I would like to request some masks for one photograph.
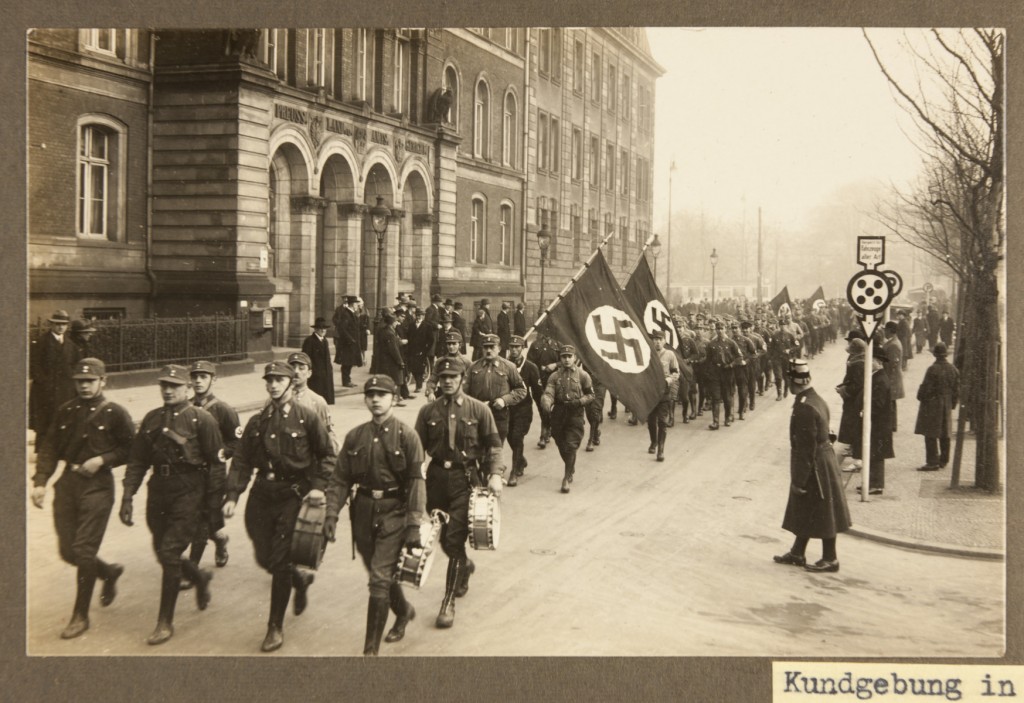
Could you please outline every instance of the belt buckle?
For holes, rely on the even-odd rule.
[[[453,462],[449,460],[450,461],[445,461],[442,466],[446,469],[451,469],[453,465]]]
[[[371,493],[373,499],[378,500],[382,499],[385,493],[384,490],[372,490]]]
[[[168,464],[162,464],[157,467],[157,474],[163,477],[169,477],[171,474],[171,466]]]
[[[266,480],[271,481],[275,480],[276,477],[274,472],[270,471],[271,472],[266,472],[265,477]]]

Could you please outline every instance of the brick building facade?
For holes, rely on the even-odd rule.
[[[537,230],[544,223],[554,236],[547,271],[549,292],[559,290],[605,235],[613,231],[608,252],[616,272],[628,272],[650,230],[654,84],[661,71],[650,55],[643,29],[338,29],[233,30],[36,29],[28,37],[29,316],[46,318],[56,306],[87,317],[207,314],[273,309],[276,343],[294,343],[306,335],[315,316],[330,316],[344,294],[360,294],[374,311],[378,244],[367,213],[380,196],[392,213],[383,242],[383,303],[408,290],[423,304],[433,292],[471,304],[480,297],[540,304]]]

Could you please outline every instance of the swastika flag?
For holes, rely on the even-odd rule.
[[[769,306],[775,315],[780,316],[784,313],[792,314],[792,303],[788,291],[788,286],[784,286],[782,290],[769,302]]]
[[[807,312],[816,312],[818,308],[827,306],[822,286],[819,286],[805,303]]]
[[[653,356],[653,346],[640,318],[632,308],[604,258],[603,253],[599,250],[588,267],[566,294],[556,302],[537,326],[540,331],[575,346],[579,358],[623,404],[643,418],[647,417],[659,402],[665,390],[664,374],[660,364]]]
[[[635,311],[641,315],[646,331],[650,334],[657,330],[663,331],[665,338],[665,347],[676,352],[681,365],[687,364],[679,352],[680,344],[680,335],[675,323],[670,314],[645,256],[641,256],[636,267],[624,289],[625,296]]]

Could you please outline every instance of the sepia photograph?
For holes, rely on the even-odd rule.
[[[1013,651],[1008,589],[1007,320],[1007,30],[1004,26],[588,26],[384,27],[341,21],[339,28],[35,25],[24,34],[25,282],[23,473],[24,563],[7,563],[23,582],[24,614],[12,643],[24,663],[155,656],[177,662],[226,657],[245,667],[280,656],[319,667],[325,659],[392,658],[398,667],[461,660],[658,666],[670,658],[689,671],[707,657],[727,679],[730,662],[762,684],[747,700],[769,700],[771,660],[993,662]],[[638,698],[685,700],[647,680]],[[496,699],[554,700],[535,689]]]

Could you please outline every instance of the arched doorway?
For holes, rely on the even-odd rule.
[[[323,202],[317,222],[316,314],[331,319],[334,310],[341,302],[342,296],[355,294],[359,290],[360,272],[358,265],[360,248],[358,238],[350,237],[348,225],[350,213],[339,211],[339,204],[351,204],[355,198],[355,177],[351,165],[343,155],[334,154],[328,158],[322,169],[319,192]]]
[[[313,287],[309,276],[311,253],[309,247],[303,247],[304,225],[308,219],[305,214],[313,204],[310,200],[307,162],[301,150],[292,143],[284,142],[276,149],[271,157],[268,172],[268,189],[267,274],[276,289],[269,306],[279,309],[282,317],[281,327],[284,331],[284,339],[274,341],[290,344],[306,331],[301,325],[309,313],[308,297],[305,301],[300,293]],[[309,325],[313,320],[303,323]]]
[[[427,183],[422,173],[417,170],[411,170],[406,176],[402,190],[402,216],[399,226],[399,279],[415,292],[418,302],[424,306],[429,304],[430,294],[435,291],[432,285],[437,265],[434,254],[436,250],[433,240],[433,220],[430,214],[430,194]]]

